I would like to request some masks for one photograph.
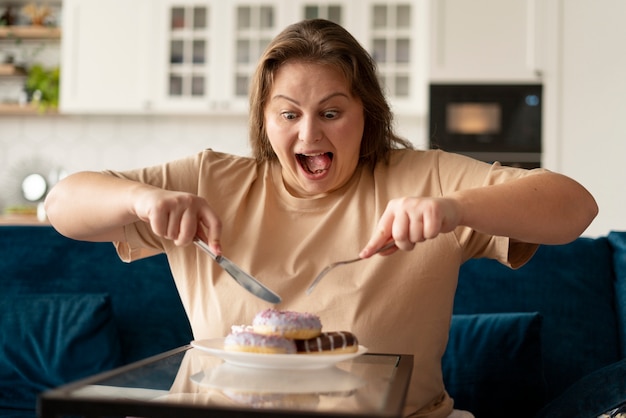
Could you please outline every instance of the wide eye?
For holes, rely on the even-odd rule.
[[[291,120],[295,119],[297,116],[295,112],[284,111],[286,112],[282,112],[281,115],[284,119]]]
[[[339,113],[339,112],[334,110],[330,110],[328,111],[324,111],[322,114],[325,119],[333,119],[337,117]]]

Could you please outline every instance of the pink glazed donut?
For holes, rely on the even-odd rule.
[[[267,309],[260,312],[254,317],[252,325],[255,333],[267,335],[278,335],[290,339],[302,339],[304,340],[317,337],[321,332],[322,326],[320,318],[314,314],[289,311],[284,311],[272,309]]]

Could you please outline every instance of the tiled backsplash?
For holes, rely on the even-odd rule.
[[[243,155],[249,155],[246,117],[154,116],[60,116],[0,116],[0,214],[5,207],[27,203],[21,195],[21,180],[32,172],[54,177],[60,172],[70,173],[83,170],[126,169],[156,164],[194,154],[206,148]]]

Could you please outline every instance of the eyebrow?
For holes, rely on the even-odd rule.
[[[318,103],[320,104],[325,102],[336,96],[342,96],[349,99],[348,95],[342,92],[334,92],[336,93],[332,93],[327,96],[323,97]],[[281,99],[281,98],[289,101],[299,106],[300,102],[294,99],[282,94],[277,94],[270,99],[272,100]]]

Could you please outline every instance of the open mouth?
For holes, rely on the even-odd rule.
[[[296,154],[296,157],[300,165],[304,171],[310,174],[320,174],[326,171],[330,168],[333,158],[333,153],[329,152],[324,153],[308,154]]]

